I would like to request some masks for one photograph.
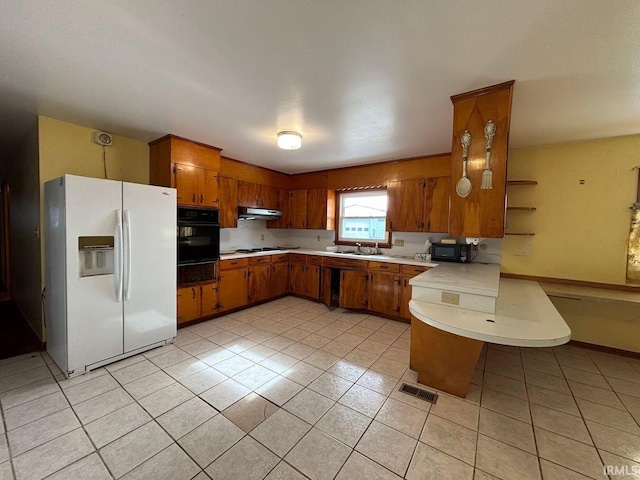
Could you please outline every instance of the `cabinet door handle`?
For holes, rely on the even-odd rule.
[[[192,195],[192,202],[195,203],[196,199],[196,195],[194,192]]]
[[[247,272],[248,271],[244,270],[244,278],[247,278]]]
[[[202,205],[203,201],[203,196],[201,193],[200,198],[200,202]]]
[[[196,297],[196,292],[195,288],[192,288],[192,298],[195,299]]]
[[[391,221],[389,225],[389,230],[393,230],[393,222]]]
[[[387,269],[390,267],[383,265],[379,266],[380,269]]]
[[[229,264],[233,265],[237,265],[238,262],[232,262]]]

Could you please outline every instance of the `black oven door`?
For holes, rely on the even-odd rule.
[[[220,235],[220,225],[216,222],[217,216],[212,218],[206,214],[212,211],[179,208],[178,216],[177,237],[178,250],[177,255],[178,261],[178,265],[184,265],[215,262],[219,257]],[[217,215],[217,209],[214,213]]]
[[[219,257],[219,225],[213,224],[178,224],[178,237],[177,241],[178,245],[178,265],[215,262]]]

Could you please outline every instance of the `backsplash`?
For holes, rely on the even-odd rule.
[[[328,246],[334,245],[335,231],[311,230],[266,229],[266,221],[258,220],[238,221],[238,228],[229,228],[221,229],[221,251],[243,248],[272,247],[284,245],[294,245],[303,248],[323,250]],[[448,235],[442,234],[403,232],[395,232],[392,237],[394,241],[399,240],[404,240],[404,247],[395,246],[390,249],[381,249],[382,253],[389,255],[400,255],[413,257],[414,253],[423,253],[425,240],[429,239],[433,244]],[[480,242],[487,247],[484,251],[480,248],[474,262],[499,264],[501,260],[502,239],[485,239]],[[465,239],[458,239],[459,243],[463,243]],[[349,247],[341,247],[345,249]]]

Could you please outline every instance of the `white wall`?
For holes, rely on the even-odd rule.
[[[311,230],[266,229],[266,221],[254,220],[248,221],[240,221],[237,229],[226,228],[221,230],[221,251],[232,250],[240,248],[274,247],[284,245],[294,245],[310,249],[323,250],[328,246],[334,245],[335,231]],[[404,240],[404,247],[394,247],[390,249],[381,249],[382,253],[389,255],[412,256],[416,253],[424,252],[424,244],[427,239],[434,243],[447,236],[443,234],[393,232],[392,238],[394,241],[399,239]],[[481,263],[500,263],[501,257],[502,239],[486,239],[481,242],[487,245],[487,250],[479,250],[475,261]],[[341,247],[341,249],[350,249],[354,247]],[[457,239],[461,244],[465,239]]]

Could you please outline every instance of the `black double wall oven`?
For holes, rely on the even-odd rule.
[[[177,257],[179,266],[209,264],[219,259],[220,247],[220,232],[219,209],[187,207],[178,207],[177,243],[178,247]]]

